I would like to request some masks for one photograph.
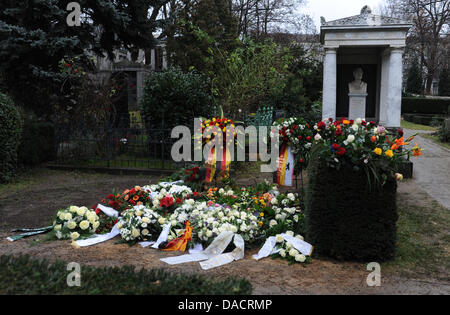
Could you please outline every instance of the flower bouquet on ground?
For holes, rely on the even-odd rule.
[[[137,205],[130,209],[124,211],[121,216],[118,223],[118,228],[123,241],[133,244],[139,241],[144,241],[155,240],[162,231],[162,225],[166,220],[155,211],[142,205]]]
[[[275,252],[272,256],[272,258],[281,258],[289,261],[290,264],[301,263],[303,266],[311,262],[312,258],[301,253],[293,247],[292,243],[288,242],[281,234],[275,236],[276,243],[275,248]],[[284,233],[294,238],[294,232],[288,231]],[[295,239],[296,238],[300,240],[303,241],[303,237],[300,235],[295,235]]]
[[[70,239],[75,240],[88,237],[95,233],[95,231],[99,228],[100,224],[98,215],[93,211],[85,207],[70,206],[70,207],[58,211],[55,219],[53,223],[53,227],[54,235],[59,239]]]

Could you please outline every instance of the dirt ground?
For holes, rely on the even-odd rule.
[[[117,239],[86,248],[73,248],[68,241],[35,242],[44,237],[38,236],[14,242],[8,242],[5,238],[11,234],[10,229],[21,227],[39,227],[48,225],[50,219],[59,208],[63,208],[70,204],[91,206],[103,198],[113,190],[121,191],[132,186],[158,182],[156,177],[142,176],[124,176],[41,170],[28,174],[16,184],[6,186],[0,189],[0,254],[28,254],[34,257],[52,260],[57,259],[77,262],[83,265],[109,266],[133,265],[139,268],[164,268],[175,272],[204,274],[220,278],[230,276],[245,277],[253,284],[254,294],[450,294],[450,277],[448,271],[436,274],[410,273],[406,276],[395,268],[389,267],[381,270],[381,287],[370,287],[365,283],[369,273],[365,264],[335,261],[323,259],[315,259],[305,267],[298,265],[290,265],[284,260],[267,258],[256,262],[251,257],[258,249],[246,251],[245,258],[227,265],[204,272],[197,262],[171,266],[161,262],[160,258],[176,255],[180,253],[169,253],[142,247],[138,245],[131,247],[125,244],[114,244]],[[430,197],[416,185],[414,181],[407,181],[399,185],[399,203],[426,204]],[[252,184],[248,177],[238,181],[242,184]]]

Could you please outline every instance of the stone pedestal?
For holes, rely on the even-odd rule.
[[[348,94],[349,98],[349,119],[355,120],[359,118],[365,119],[366,107],[366,98],[368,94],[366,93],[350,93]]]

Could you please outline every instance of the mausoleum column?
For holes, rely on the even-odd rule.
[[[386,127],[400,127],[401,113],[402,83],[403,67],[402,59],[403,53],[403,49],[399,48],[391,48],[389,62],[389,69],[388,90],[386,123]]]
[[[323,94],[322,117],[323,119],[330,118],[336,119],[336,99],[337,77],[337,47],[335,48],[325,48],[325,55],[323,77]]]

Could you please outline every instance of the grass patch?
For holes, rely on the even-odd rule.
[[[401,127],[407,129],[417,130],[432,131],[437,131],[437,128],[429,126],[418,124],[406,121],[407,120],[401,120]]]
[[[403,274],[407,274],[416,273],[444,277],[448,277],[448,271],[450,267],[449,246],[449,242],[450,236],[448,228],[450,225],[450,212],[434,200],[431,200],[429,205],[425,206],[414,205],[398,202],[399,206],[398,208],[399,216],[397,232],[397,248],[395,260],[383,265],[393,271],[397,271]]]
[[[67,286],[67,278],[72,271],[67,271],[67,263],[60,261],[51,264],[45,260],[39,261],[26,256],[14,257],[9,255],[0,257],[0,294],[44,294],[48,295],[61,294],[66,295],[91,294],[114,295],[236,295],[243,294],[247,295],[252,293],[251,283],[244,279],[229,278],[221,281],[202,276],[171,273],[160,269],[144,270],[137,271],[131,266],[108,268],[98,268],[87,266],[81,266],[81,285],[71,287]]]
[[[450,143],[448,143],[440,141],[440,140],[438,135],[428,134],[420,134],[420,136],[433,141],[435,143],[444,147],[448,149],[450,149]]]

